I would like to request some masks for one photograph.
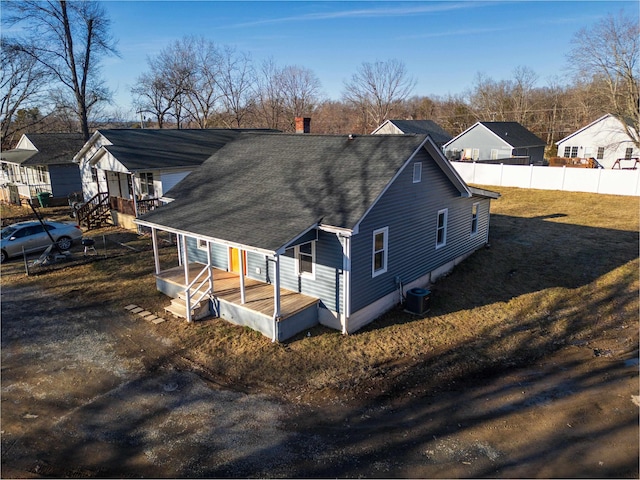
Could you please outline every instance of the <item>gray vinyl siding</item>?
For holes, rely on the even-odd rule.
[[[479,160],[487,160],[491,158],[491,150],[494,149],[506,150],[512,153],[512,147],[507,143],[480,125],[476,125],[475,127],[447,145],[445,150],[450,151],[462,149],[479,149]]]
[[[68,165],[52,165],[48,166],[52,192],[51,191],[53,197],[65,197],[74,192],[82,191],[82,185],[80,171],[78,166],[74,164]]]
[[[424,150],[414,161],[423,161],[421,182],[413,184],[413,162],[409,163],[360,224],[359,233],[352,238],[352,260],[351,311],[355,312],[383,296],[398,290],[396,277],[406,284],[421,277],[464,254],[471,252],[485,243],[488,229],[489,201],[477,198],[462,198],[444,174]],[[372,278],[372,255],[373,231],[388,226],[388,260],[386,272]],[[448,208],[447,221],[446,246],[436,249],[437,211]],[[472,206],[478,202],[478,234],[471,235]]]
[[[248,251],[246,254],[247,265],[246,266],[247,277],[265,282],[270,282],[267,273],[267,260],[264,255],[254,252]],[[212,266],[217,269],[228,270],[229,266],[229,261],[228,246],[215,243],[210,243],[211,257]],[[201,263],[207,265],[207,254],[206,250],[197,248],[197,242],[195,237],[187,237],[187,247],[189,254],[189,261]]]
[[[337,306],[342,304],[343,277],[342,272],[343,261],[341,245],[336,235],[320,231],[316,245],[315,279],[303,276],[298,276],[295,267],[294,248],[287,249],[280,259],[280,280],[283,288],[321,299],[323,306],[334,311],[340,311]],[[270,279],[274,278],[273,263],[270,262],[269,271]]]

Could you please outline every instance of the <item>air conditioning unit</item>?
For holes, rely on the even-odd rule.
[[[407,291],[405,299],[405,310],[410,313],[417,314],[422,314],[430,310],[430,298],[431,294],[430,290],[419,288],[414,288]]]

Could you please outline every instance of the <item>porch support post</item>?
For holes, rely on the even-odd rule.
[[[137,196],[136,179],[135,173],[131,173],[132,191],[133,200],[134,208],[134,217],[137,218],[138,216]]]
[[[190,281],[189,276],[189,266],[188,255],[187,250],[186,235],[181,235],[181,248],[182,262],[184,270],[185,285],[189,285]]]
[[[160,265],[158,247],[157,235],[157,231],[156,229],[152,227],[151,230],[152,242],[154,255],[155,271],[157,276],[160,272]]]
[[[272,341],[275,342],[278,340],[278,336],[277,329],[278,322],[281,316],[280,295],[280,255],[276,253],[274,256],[274,268],[275,272],[274,287],[274,299],[273,330],[273,336]]]
[[[209,241],[206,242],[207,248],[207,264],[208,272],[209,288],[210,294],[213,294],[213,287],[214,289],[213,280],[212,262],[211,251],[211,246],[209,242]]]
[[[245,282],[244,271],[244,260],[243,258],[244,254],[244,250],[240,249],[238,251],[238,260],[240,272],[239,274],[240,286],[241,300],[241,304],[245,304],[246,302]]]
[[[348,319],[350,315],[350,293],[351,247],[350,237],[346,236],[341,236],[338,234],[340,242],[341,242],[343,251],[343,298],[342,325],[342,334],[348,334]]]

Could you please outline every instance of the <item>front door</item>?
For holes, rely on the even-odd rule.
[[[240,250],[235,248],[229,247],[229,261],[230,271],[236,273],[240,274],[240,256],[239,254]],[[247,270],[246,251],[242,251],[243,268],[243,272],[246,276]]]

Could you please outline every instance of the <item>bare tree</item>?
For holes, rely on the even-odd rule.
[[[97,3],[89,1],[80,1],[68,2],[64,0],[53,1],[24,0],[4,2],[3,24],[12,25],[23,25],[28,33],[19,42],[23,51],[32,57],[50,72],[71,96],[73,110],[77,114],[84,137],[89,138],[88,116],[91,109],[98,102],[106,100],[108,93],[98,75],[100,57],[117,53],[109,30],[110,22],[103,8]]]
[[[636,146],[640,147],[640,29],[638,19],[627,16],[621,11],[617,16],[609,15],[591,27],[579,30],[573,37],[573,47],[567,58],[572,69],[579,75],[586,76],[604,86],[599,91],[600,95],[606,97],[611,113],[621,120],[629,137]]]
[[[10,148],[14,142],[13,135],[17,127],[24,129],[39,121],[43,117],[39,115],[25,115],[29,111],[34,112],[39,110],[35,106],[42,101],[44,88],[49,79],[48,73],[32,56],[28,55],[6,38],[2,38],[0,48],[0,93],[2,97],[0,101],[0,136],[3,149]],[[23,120],[31,119],[27,122],[15,123],[16,116],[19,111],[23,112]]]
[[[256,78],[250,56],[227,46],[220,50],[220,67],[217,82],[221,91],[225,111],[221,113],[224,117],[223,121],[228,127],[242,128],[245,117],[250,114],[255,102],[255,86]]]
[[[175,99],[169,84],[161,73],[154,72],[152,67],[151,73],[144,73],[138,77],[136,84],[131,91],[135,98],[134,102],[138,113],[142,114],[147,113],[155,118],[158,128],[164,128],[168,116],[172,110]]]
[[[280,70],[275,61],[271,58],[264,61],[257,73],[255,90],[256,108],[256,113],[259,122],[267,128],[281,129],[285,116],[285,102],[282,88]]]
[[[293,124],[295,117],[308,116],[312,114],[317,104],[320,95],[321,83],[317,76],[311,70],[298,66],[285,66],[280,73],[280,82],[283,98],[285,111],[289,118],[289,121]]]
[[[344,86],[343,99],[349,103],[359,106],[365,116],[364,120],[367,131],[379,125],[385,120],[389,119],[395,107],[408,98],[415,87],[416,81],[408,76],[404,63],[398,60],[389,60],[385,62],[379,61],[372,63],[365,62]]]

